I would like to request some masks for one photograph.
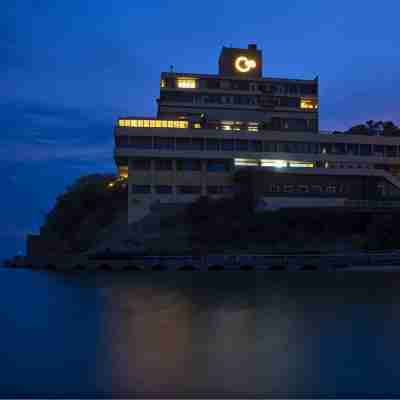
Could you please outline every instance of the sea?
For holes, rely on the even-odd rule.
[[[196,272],[187,271],[73,272],[39,271],[0,268],[0,396],[10,398],[111,398],[384,398],[400,397],[400,272],[290,272],[230,271]]]

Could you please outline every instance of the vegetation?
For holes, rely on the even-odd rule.
[[[359,124],[352,127],[346,131],[343,132],[339,131],[334,131],[334,133],[354,134],[359,135],[370,135],[395,136],[400,136],[400,128],[391,121],[378,121],[370,120],[363,124]]]
[[[117,181],[115,175],[108,175],[92,174],[78,179],[61,195],[57,198],[56,203],[52,210],[46,215],[44,224],[41,229],[41,236],[53,242],[59,242],[64,251],[78,252],[86,250],[95,242],[97,234],[105,227],[112,223],[117,213],[127,208],[127,195],[126,188],[121,181]]]
[[[391,249],[400,247],[400,212],[391,212],[375,214],[335,209],[283,209],[278,211],[254,212],[248,206],[248,199],[244,199],[239,196],[229,200],[211,200],[203,197],[188,207],[185,214],[193,247],[198,247],[212,251],[223,251],[227,248],[231,251],[241,251],[264,252],[274,250],[329,250],[336,248],[339,242],[343,250],[354,250],[358,249],[369,250]]]

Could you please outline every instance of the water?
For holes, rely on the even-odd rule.
[[[196,397],[253,397],[258,396],[289,397],[360,396],[392,397],[400,394],[399,368],[400,350],[400,273],[329,273],[307,272],[290,273],[236,272],[210,272],[96,273],[80,272],[68,273],[1,269],[0,277],[0,394],[4,396],[57,397],[83,396]]]

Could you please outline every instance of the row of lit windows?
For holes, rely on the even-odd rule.
[[[182,137],[179,138],[171,137],[135,136],[119,135],[115,138],[117,147],[128,147],[136,149],[183,151],[246,151],[250,152],[285,153],[322,154],[342,155],[390,157],[396,157],[400,153],[397,145],[378,145],[346,143],[320,143],[290,142],[274,142],[257,140],[235,139],[198,138]]]
[[[167,120],[145,119],[121,119],[117,122],[119,127],[142,128],[188,128],[188,121],[180,120]]]
[[[288,167],[307,168],[312,168],[315,166],[313,162],[292,161],[284,160],[274,160],[260,159],[262,160],[254,159],[238,159],[240,158],[234,160],[234,166],[248,166],[265,167],[284,168]]]
[[[176,188],[176,194],[201,194],[201,186],[195,185],[177,185]],[[207,186],[206,189],[207,194],[215,195],[222,194],[230,194],[234,192],[233,186]],[[131,193],[136,194],[152,194],[152,189],[151,185],[131,185]],[[173,194],[173,186],[167,185],[155,185],[153,193],[158,194]]]

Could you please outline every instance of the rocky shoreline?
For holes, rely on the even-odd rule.
[[[400,270],[400,252],[393,252],[375,253],[312,254],[276,254],[254,255],[249,254],[231,255],[216,254],[202,255],[182,255],[166,256],[142,255],[129,252],[122,252],[118,253],[106,252],[95,254],[70,255],[41,257],[24,257],[18,256],[6,261],[4,266],[11,268],[29,268],[33,270],[39,270],[43,269],[65,271],[81,270],[94,271],[108,270],[113,271],[136,270],[197,270],[201,271],[210,270],[271,270],[294,271],[302,270],[325,271],[350,270],[363,268],[369,270],[374,269],[378,270],[389,267]]]

